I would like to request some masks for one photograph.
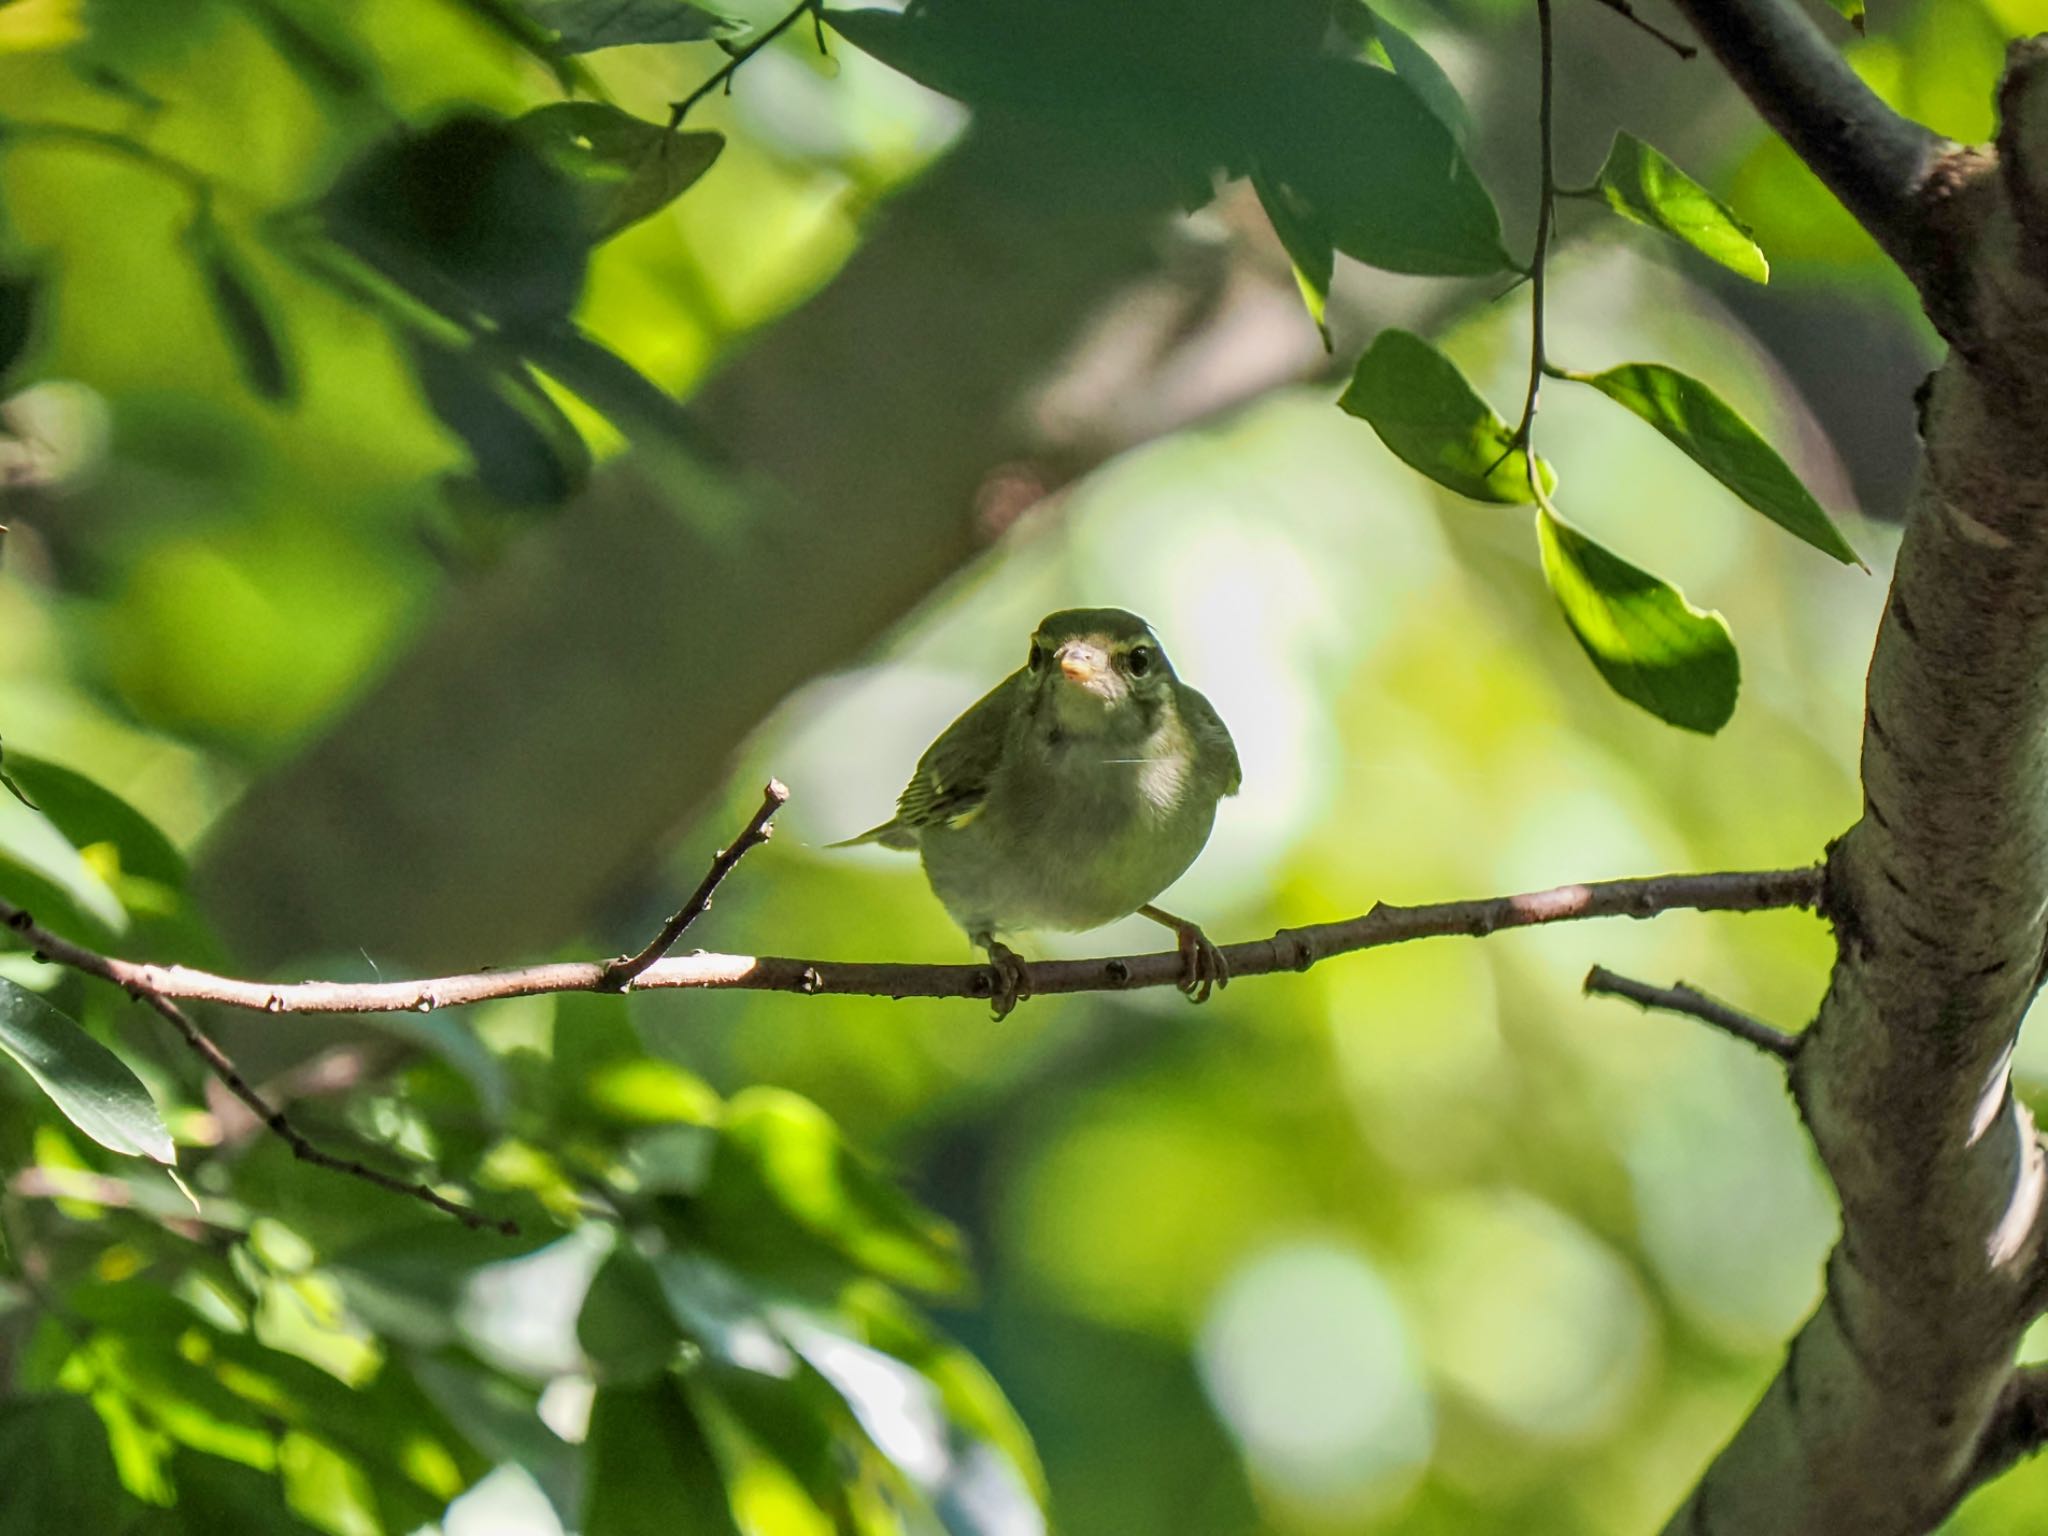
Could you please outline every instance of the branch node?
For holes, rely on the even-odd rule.
[[[672,948],[686,930],[708,909],[719,885],[751,848],[767,841],[772,835],[772,818],[789,799],[789,790],[777,779],[771,778],[764,788],[761,803],[739,836],[728,846],[719,850],[689,901],[672,916],[647,946],[635,954],[617,956],[604,965],[599,990],[623,992],[629,989],[635,980]]]

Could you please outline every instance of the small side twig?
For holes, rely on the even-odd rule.
[[[671,131],[679,126],[690,109],[706,97],[722,89],[729,93],[734,75],[754,56],[807,15],[813,16],[818,46],[821,53],[826,51],[821,0],[801,0],[796,7],[745,45],[735,50],[727,63],[714,73],[682,100],[671,105],[669,124]]]
[[[670,950],[687,928],[711,906],[715,890],[749,850],[772,837],[772,818],[789,799],[789,791],[779,780],[771,778],[764,789],[762,803],[736,840],[715,855],[711,866],[689,900],[670,918],[647,946],[632,955],[620,955],[605,963],[600,990],[625,991],[631,983]]]
[[[1799,1051],[1799,1037],[1780,1030],[1715,999],[1682,982],[1668,988],[1655,986],[1617,974],[1597,965],[1588,972],[1583,989],[1588,996],[1611,996],[1631,1002],[1646,1011],[1654,1009],[1693,1017],[1785,1062],[1791,1062]]]
[[[1683,60],[1689,61],[1698,56],[1698,48],[1663,30],[1638,14],[1627,0],[1596,0],[1602,5],[1668,48]]]
[[[150,992],[131,989],[131,994],[169,1022],[191,1050],[203,1060],[214,1076],[302,1161],[420,1201],[451,1216],[473,1230],[494,1230],[508,1237],[518,1235],[518,1225],[508,1218],[497,1218],[448,1198],[424,1183],[395,1176],[356,1160],[331,1153],[313,1143],[247,1081],[222,1049],[172,1000]]]

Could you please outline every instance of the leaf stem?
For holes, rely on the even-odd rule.
[[[671,104],[669,126],[672,131],[679,126],[690,109],[703,99],[722,88],[729,93],[732,81],[738,70],[806,15],[812,16],[820,53],[826,52],[821,0],[801,0],[797,6],[747,44],[734,52],[728,62],[680,101]]]

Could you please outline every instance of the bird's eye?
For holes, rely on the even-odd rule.
[[[1148,647],[1140,645],[1131,648],[1125,659],[1126,670],[1133,676],[1141,676],[1148,672],[1154,659],[1154,652]]]
[[[1030,671],[1036,672],[1042,669],[1045,657],[1044,648],[1034,640],[1030,648],[1028,656],[1028,667]]]

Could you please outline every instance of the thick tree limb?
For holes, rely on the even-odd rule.
[[[1866,85],[1795,0],[1673,0],[1675,4],[1758,111],[1909,276],[1921,283],[1927,268],[1926,217],[1921,190],[1950,143],[1889,107]]]
[[[1378,905],[1361,917],[1280,931],[1270,938],[1222,947],[1233,978],[1298,971],[1335,956],[1429,937],[1472,936],[1568,920],[1619,916],[1646,918],[1676,910],[1744,912],[1812,906],[1821,892],[1817,868],[1677,875],[1567,885],[1540,892],[1429,905]],[[103,955],[43,928],[18,907],[0,899],[0,922],[21,936],[39,956],[122,987],[136,996],[199,1001],[270,1014],[422,1013],[496,999],[563,992],[618,990],[608,961],[566,962],[404,981],[276,983],[227,977],[185,967],[142,964]],[[770,990],[815,995],[989,998],[993,976],[991,966],[842,962],[703,952],[654,961],[630,981],[630,989]],[[1131,956],[1036,962],[1029,967],[1033,995],[1130,990],[1179,984],[1184,965],[1178,950]]]
[[[2048,921],[2048,442],[2038,425],[2048,414],[2047,170],[2034,127],[2048,112],[2048,45],[2016,45],[2005,82],[1999,158],[1954,163],[1940,230],[1970,348],[1952,353],[1925,397],[1923,466],[1871,667],[1863,751],[1864,816],[1832,850],[1823,907],[1840,939],[1831,985],[1793,1066],[1793,1093],[1842,1203],[1843,1235],[1828,1264],[1826,1295],[1753,1413],[1669,1524],[1670,1536],[1920,1536],[1998,1459],[1985,1453],[2014,1393],[2012,1363],[2021,1334],[2041,1307],[2048,1177],[2029,1115],[2011,1094],[2007,1064],[2020,1022],[2040,983]]]

